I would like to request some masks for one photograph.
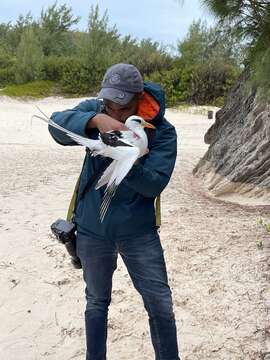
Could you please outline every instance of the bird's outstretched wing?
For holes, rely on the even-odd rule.
[[[96,191],[97,190],[101,187],[108,183],[112,175],[116,165],[117,161],[116,160],[112,160],[114,161],[107,167],[97,183],[95,187]]]
[[[116,191],[118,186],[128,173],[137,159],[139,155],[140,151],[137,147],[123,147],[122,150],[122,159],[113,162],[107,169],[109,174],[106,175],[103,180],[103,185],[107,179],[109,179],[107,183],[108,184],[101,204],[100,211],[100,221],[103,222],[105,216],[112,199]]]

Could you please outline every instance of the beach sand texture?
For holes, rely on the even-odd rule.
[[[65,250],[50,234],[50,224],[59,217],[65,217],[70,198],[83,161],[84,151],[82,147],[62,147],[52,140],[44,123],[31,119],[37,103],[47,114],[75,106],[81,99],[49,98],[37,101],[21,101],[0,97],[0,236],[0,359],[11,360],[83,360],[85,356],[84,319],[84,286],[81,270],[73,269]],[[207,149],[202,137],[212,123],[206,116],[183,113],[173,110],[167,110],[167,117],[176,127],[178,134],[178,159],[172,179],[162,196],[162,223],[161,236],[174,303],[174,309],[177,322],[179,346],[183,360],[253,360],[266,359],[266,353],[270,351],[270,323],[269,319],[270,297],[269,281],[270,277],[270,237],[258,220],[270,221],[270,211],[268,206],[255,207],[229,203],[211,197],[196,178],[192,176],[191,171]],[[114,275],[112,301],[109,313],[108,360],[142,360],[155,359],[150,339],[147,317],[141,299],[133,286],[120,258]]]

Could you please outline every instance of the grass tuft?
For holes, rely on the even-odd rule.
[[[7,85],[5,88],[0,91],[0,95],[3,95],[13,97],[20,97],[41,98],[55,95],[59,95],[59,88],[55,82],[46,80],[42,80],[38,81],[35,81],[19,85]]]

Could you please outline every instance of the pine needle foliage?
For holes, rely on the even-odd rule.
[[[221,26],[227,27],[227,30],[241,41],[245,42],[247,47],[246,58],[246,66],[250,72],[252,81],[258,88],[260,95],[269,100],[270,98],[270,82],[265,80],[269,78],[270,72],[270,50],[270,4],[269,0],[202,0],[202,2],[219,20]]]

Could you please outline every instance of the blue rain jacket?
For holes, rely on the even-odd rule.
[[[156,230],[156,222],[154,200],[164,190],[170,179],[175,163],[177,151],[177,138],[175,128],[164,118],[165,108],[165,99],[164,92],[159,85],[148,82],[144,82],[144,91],[150,94],[160,105],[159,113],[150,121],[156,128],[154,135],[149,143],[149,153],[141,158],[138,164],[134,165],[126,177],[119,186],[113,198],[103,222],[100,224],[99,213],[100,206],[104,192],[105,186],[98,190],[92,186],[77,204],[75,218],[75,222],[79,231],[90,233],[101,236],[122,237],[150,233]],[[104,107],[102,101],[98,99],[90,99],[82,102],[73,109],[53,113],[51,117],[56,123],[73,132],[85,137],[98,138],[98,129],[86,130],[87,124],[95,115],[103,111]],[[100,166],[103,160],[100,156],[92,157],[86,154],[79,185],[78,200],[89,179]],[[73,140],[57,129],[49,126],[49,131],[55,141],[62,145],[77,145]]]

